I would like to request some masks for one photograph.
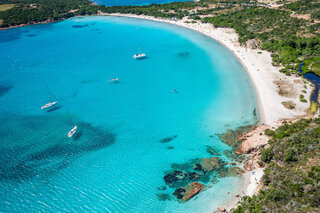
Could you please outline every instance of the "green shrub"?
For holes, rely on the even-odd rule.
[[[289,148],[285,150],[284,155],[284,161],[287,162],[292,162],[296,161],[295,152],[290,148]]]
[[[265,131],[265,135],[270,136],[271,136],[271,137],[275,135],[275,132],[274,131],[270,129],[266,129]]]
[[[268,163],[272,160],[273,154],[270,148],[266,149],[263,149],[261,152],[261,158],[260,158],[263,162]]]

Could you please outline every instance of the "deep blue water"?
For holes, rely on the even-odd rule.
[[[141,5],[159,4],[169,3],[176,2],[193,1],[191,0],[95,0],[92,2],[94,2],[99,5],[112,6],[117,6],[132,5],[143,6]]]
[[[207,145],[214,147],[220,153],[231,148],[220,141],[216,134],[241,126],[255,123],[257,119],[254,115],[255,105],[255,96],[250,82],[243,68],[231,52],[216,42],[196,32],[171,25],[127,18],[95,16],[69,19],[61,22],[0,31],[0,162],[0,212],[82,212],[86,211],[111,212],[211,212],[234,196],[243,182],[243,177],[232,177],[220,179],[217,184],[204,183],[213,186],[185,203],[180,203],[172,195],[174,189],[168,187],[164,190],[158,189],[165,185],[163,177],[174,163],[184,163],[196,158],[210,157],[206,150]],[[132,57],[141,45],[148,56],[146,60],[135,61]],[[59,106],[49,111],[43,111],[39,108],[50,100],[58,100]],[[68,140],[67,133],[75,123],[79,128],[74,138]],[[158,199],[157,194],[166,193],[170,195],[170,200],[162,201]],[[107,84],[108,80],[117,77],[121,80],[119,84]],[[161,139],[178,135],[175,139],[166,143],[161,143]],[[224,161],[231,162],[225,155],[220,155]]]

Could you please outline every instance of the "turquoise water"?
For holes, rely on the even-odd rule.
[[[242,177],[223,178],[216,184],[204,183],[213,186],[185,203],[180,203],[172,194],[174,190],[166,185],[163,179],[164,172],[170,170],[173,163],[184,163],[192,159],[210,157],[206,150],[208,144],[220,152],[232,149],[220,141],[216,134],[224,132],[228,129],[255,123],[255,96],[247,75],[235,57],[224,47],[201,34],[186,29],[171,25],[127,18],[94,16],[96,17],[76,18],[57,23],[33,26],[0,31],[0,141],[0,212],[55,212],[59,211],[76,212],[94,211],[101,212],[211,212],[234,196],[243,182]],[[136,61],[132,57],[141,45],[148,56],[148,59]],[[39,108],[50,100],[58,100],[59,106],[49,111],[43,111]],[[68,139],[67,134],[74,124],[78,124],[78,131],[74,138]],[[170,200],[160,201],[157,194],[170,194]],[[119,77],[120,82],[116,84],[107,84],[108,79]],[[175,139],[166,143],[161,143],[161,139],[177,135]],[[222,160],[230,161],[226,156],[221,155]],[[163,186],[167,186],[165,190],[158,190]]]
[[[193,1],[191,0],[94,0],[95,3],[100,5],[111,6],[118,6],[133,5],[137,5],[137,6],[155,4],[160,4],[176,2]]]

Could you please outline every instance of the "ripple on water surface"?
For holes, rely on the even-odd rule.
[[[213,179],[219,171],[207,171],[212,169],[208,163],[214,163],[209,157],[218,156],[223,164],[219,176],[229,176],[228,168],[235,157],[230,153],[231,147],[221,142],[217,134],[225,133],[226,129],[254,123],[255,98],[250,82],[240,64],[230,52],[217,43],[198,33],[171,25],[118,17],[82,17],[46,25],[33,26],[0,32],[0,74],[2,78],[0,84],[0,161],[0,195],[0,211],[26,212],[30,210],[38,212],[54,212],[67,210],[71,212],[96,211],[121,212],[211,212],[219,205],[233,197],[242,181],[239,176]],[[198,181],[210,187],[187,202],[181,203],[173,194],[177,187],[182,187],[190,181],[184,180],[175,185],[163,179],[166,174],[178,174],[179,178],[194,178],[198,174],[188,172],[195,172],[202,175]],[[131,56],[138,50],[140,43],[149,57],[145,60],[135,61]],[[52,99],[58,100],[59,106],[43,112],[39,107]],[[71,140],[66,135],[74,124],[78,125],[78,131]],[[119,84],[106,83],[113,78],[120,78]],[[173,170],[182,170],[189,173],[177,172]],[[50,90],[49,98],[46,87]]]

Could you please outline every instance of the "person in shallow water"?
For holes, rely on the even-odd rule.
[[[178,93],[178,92],[175,88],[173,91],[174,93]]]

